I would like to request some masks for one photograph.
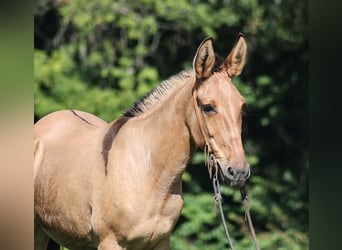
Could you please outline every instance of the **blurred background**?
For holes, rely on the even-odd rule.
[[[192,66],[192,61],[199,43],[207,36],[214,37],[214,49],[223,57],[227,56],[234,44],[239,32],[245,33],[248,46],[247,64],[241,76],[232,80],[247,100],[248,107],[244,114],[243,137],[246,154],[252,170],[252,176],[247,184],[252,216],[261,249],[309,249],[309,225],[308,204],[309,200],[308,169],[308,16],[308,2],[291,0],[211,0],[207,1],[199,0],[145,0],[141,1],[119,0],[98,0],[94,1],[76,0],[38,0],[34,11],[34,118],[35,122],[48,113],[62,109],[78,109],[92,113],[109,122],[120,116],[122,112],[164,80],[182,70]],[[226,249],[227,245],[219,215],[213,216],[213,193],[207,170],[204,166],[202,153],[197,151],[182,178],[185,203],[181,217],[171,237],[171,250],[216,249]],[[237,249],[255,249],[244,216],[244,207],[238,190],[222,187],[224,208],[229,230]]]

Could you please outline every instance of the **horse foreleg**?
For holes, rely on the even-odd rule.
[[[100,250],[125,250],[121,247],[120,247],[115,238],[111,236],[107,236],[107,237],[101,240],[99,244],[97,249]]]

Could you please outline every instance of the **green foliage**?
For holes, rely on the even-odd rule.
[[[207,36],[213,36],[215,49],[223,56],[227,55],[239,32],[245,33],[249,49],[247,65],[241,77],[234,79],[235,84],[247,101],[247,109],[244,113],[244,125],[243,136],[247,158],[252,168],[252,177],[247,185],[251,206],[251,210],[261,249],[308,249],[308,153],[306,120],[307,116],[307,47],[307,1],[208,0],[163,0],[118,1],[102,0],[93,1],[75,0],[74,1],[38,2],[35,17],[34,85],[35,105],[35,121],[53,111],[63,109],[79,109],[95,114],[107,121],[113,120],[138,99],[156,86],[162,80],[191,65],[194,54],[200,41]],[[187,171],[183,176],[185,205],[181,217],[171,238],[171,249],[224,249],[227,245],[219,216],[214,217],[212,213],[213,202],[211,185],[203,164],[204,156],[200,153],[196,153]],[[237,249],[254,249],[244,217],[243,205],[240,201],[239,191],[222,186],[225,213],[228,220],[228,225]]]

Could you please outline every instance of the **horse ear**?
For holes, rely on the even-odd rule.
[[[243,34],[241,33],[240,33],[237,40],[236,44],[230,53],[227,57],[225,61],[225,63],[228,75],[232,78],[233,77],[240,75],[244,67],[246,61],[247,49],[247,45]]]
[[[197,78],[200,79],[204,79],[209,77],[212,71],[213,67],[215,63],[215,55],[214,50],[212,44],[212,40],[213,40],[210,36],[202,41],[198,48],[195,56],[193,62],[193,67],[196,73]]]

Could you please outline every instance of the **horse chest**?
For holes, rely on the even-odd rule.
[[[181,195],[171,195],[171,197],[167,200],[163,206],[157,206],[151,205],[138,216],[139,219],[132,223],[130,227],[127,231],[127,238],[126,238],[128,242],[137,242],[139,241],[145,245],[152,245],[157,242],[164,238],[169,237],[181,213],[183,205],[183,200]]]

